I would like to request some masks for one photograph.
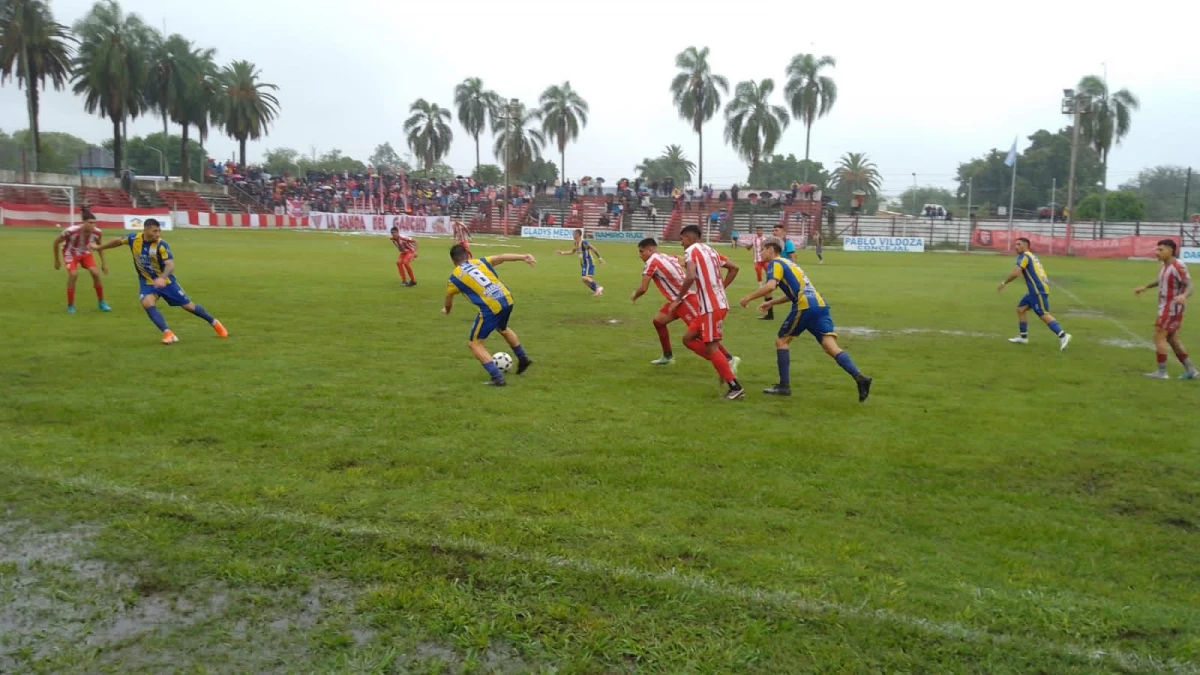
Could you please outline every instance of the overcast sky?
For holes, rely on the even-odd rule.
[[[673,56],[688,45],[710,46],[712,67],[731,81],[774,77],[781,105],[785,66],[793,54],[810,51],[835,56],[839,98],[831,114],[813,127],[812,157],[830,167],[846,151],[868,152],[885,178],[885,193],[897,194],[913,182],[951,187],[957,164],[992,148],[1007,149],[1014,137],[1067,124],[1058,111],[1062,90],[1107,63],[1110,88],[1130,88],[1142,101],[1129,136],[1110,158],[1110,185],[1126,180],[1143,167],[1159,164],[1200,165],[1200,84],[1185,27],[1200,18],[1196,3],[1147,0],[1118,15],[1119,5],[1101,2],[1084,11],[1073,2],[1021,0],[985,5],[956,2],[861,2],[805,16],[805,3],[764,0],[753,3],[554,2],[533,0],[512,4],[467,0],[425,3],[367,0],[328,4],[254,0],[162,1],[124,0],[123,6],[151,24],[217,50],[218,60],[251,59],[280,89],[282,114],[265,140],[248,146],[251,162],[276,145],[321,153],[335,147],[364,162],[378,143],[389,141],[402,155],[406,152],[402,124],[412,100],[423,97],[450,108],[455,84],[474,75],[502,95],[533,103],[547,85],[569,80],[591,105],[590,124],[567,150],[567,176],[631,176],[634,164],[676,142],[695,160],[697,139],[673,108],[667,86],[675,72]],[[69,132],[98,143],[111,134],[111,124],[84,113],[80,100],[67,93],[50,93],[42,99],[42,130]],[[722,141],[723,118],[717,117],[705,127],[705,181],[721,186],[745,180],[748,169]],[[0,89],[0,128],[10,131],[27,126],[23,93],[10,83]],[[456,124],[449,164],[464,174],[474,167],[474,143]],[[58,21],[71,25],[92,6],[87,0],[50,0]],[[776,151],[804,156],[804,127],[793,122]],[[233,140],[213,134],[206,145],[213,155],[227,157],[237,149]],[[162,123],[151,117],[130,125],[130,136],[154,132]],[[484,162],[493,162],[490,137],[483,140]]]

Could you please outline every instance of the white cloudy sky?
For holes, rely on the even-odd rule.
[[[1164,163],[1200,165],[1200,83],[1185,26],[1197,26],[1200,10],[1191,2],[1147,0],[1133,6],[1100,1],[1085,9],[1063,0],[1017,0],[996,4],[931,1],[833,4],[813,17],[800,12],[807,3],[762,0],[754,3],[523,0],[513,4],[467,0],[426,3],[368,0],[329,4],[267,0],[207,0],[203,2],[124,0],[123,5],[150,23],[217,49],[219,60],[250,59],[260,66],[268,81],[279,84],[283,113],[266,140],[249,146],[251,161],[274,145],[323,152],[333,147],[364,160],[379,142],[389,141],[403,154],[402,123],[409,104],[420,96],[450,107],[455,83],[475,75],[504,96],[533,102],[544,87],[567,79],[591,104],[591,121],[578,142],[568,147],[567,175],[618,178],[668,143],[681,143],[694,160],[697,140],[673,109],[667,87],[674,73],[673,55],[688,45],[710,46],[712,67],[731,81],[775,77],[781,103],[785,65],[794,53],[809,51],[836,56],[840,96],[833,113],[814,127],[812,157],[830,166],[845,151],[869,152],[885,177],[885,192],[897,194],[913,181],[950,186],[957,164],[992,147],[1007,148],[1014,136],[1065,124],[1058,112],[1061,90],[1107,63],[1110,87],[1134,90],[1143,103],[1130,136],[1112,155],[1110,183],[1119,183],[1145,166]],[[43,100],[42,129],[69,132],[98,142],[112,132],[109,123],[84,113],[79,100],[66,93],[51,93]],[[706,127],[706,180],[721,186],[746,179],[746,167],[721,141],[722,123],[718,117]],[[0,90],[0,129],[13,130],[27,126],[22,93],[10,83]],[[449,163],[464,173],[475,163],[472,141],[457,127]],[[87,0],[51,0],[58,21],[73,24],[92,4]],[[804,154],[804,127],[793,123],[777,151]],[[236,149],[233,141],[214,135],[207,145],[213,154],[226,157]],[[153,132],[160,123],[148,118],[131,125],[130,135]]]

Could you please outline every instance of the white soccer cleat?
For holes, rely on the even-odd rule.
[[[604,287],[602,286],[598,286],[595,291],[594,293],[594,297],[602,297],[604,291]]]
[[[1060,339],[1060,351],[1065,351],[1070,342],[1072,338],[1072,334],[1066,333]]]
[[[1016,344],[1028,344],[1028,338],[1026,337],[1017,336],[1009,339],[1008,342]]]
[[[1143,374],[1148,378],[1155,379],[1170,379],[1170,376],[1164,371],[1154,371]]]

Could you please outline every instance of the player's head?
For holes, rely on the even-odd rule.
[[[1014,248],[1019,253],[1024,253],[1031,250],[1030,240],[1025,237],[1020,237],[1015,240]]]
[[[81,210],[81,217],[82,225],[85,230],[92,230],[96,225],[96,217],[89,208],[83,207]]]
[[[782,238],[786,236],[786,229],[785,225],[781,224],[777,224],[773,226],[772,231],[774,235],[779,238]]]
[[[699,227],[695,225],[688,225],[682,229],[680,233],[681,241],[685,248],[697,243],[701,237],[701,231]]]
[[[573,232],[573,237],[576,242],[581,241],[583,237],[583,233],[582,229],[574,229]]]
[[[1156,251],[1157,257],[1160,261],[1167,262],[1174,258],[1177,254],[1177,243],[1171,239],[1164,239],[1157,242]]]
[[[771,260],[782,255],[783,249],[783,244],[779,239],[772,237],[766,239],[762,244],[763,257],[767,260]]]
[[[466,247],[460,244],[454,244],[450,250],[450,256],[454,264],[458,265],[467,260],[469,257]]]
[[[147,218],[143,223],[143,240],[148,243],[156,243],[161,237],[161,227],[159,221],[154,218]]]
[[[398,235],[399,231],[397,226],[393,226],[390,230],[391,235],[396,236],[394,235]]]
[[[764,232],[764,228],[761,225],[756,227],[756,231],[757,235],[762,236]]]
[[[657,243],[655,239],[651,238],[645,238],[638,243],[638,248],[639,256],[645,263],[657,250]]]

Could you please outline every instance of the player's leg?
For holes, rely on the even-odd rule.
[[[408,276],[409,282],[409,286],[415,286],[417,282],[415,278],[415,274],[412,266],[413,254],[408,254],[404,256],[404,266]]]
[[[533,363],[522,346],[518,337],[515,332],[508,328],[508,323],[512,312],[513,306],[509,306],[501,311],[497,318],[496,325],[499,332],[513,351],[518,360],[518,367],[517,374],[519,375],[526,371]]]
[[[156,305],[159,296],[154,291],[153,287],[143,286],[141,296],[141,303],[148,317],[162,333],[162,343],[166,345],[172,344],[178,341],[177,337],[169,328],[162,314]]]
[[[1200,374],[1190,360],[1187,350],[1185,346],[1179,337],[1177,330],[1169,332],[1167,339],[1177,358],[1184,367],[1185,371],[1180,379],[1196,379],[1200,378]]]
[[[1050,314],[1050,304],[1048,295],[1044,294],[1037,294],[1036,299],[1035,312],[1039,317],[1060,340],[1060,351],[1066,349],[1072,338],[1072,336],[1063,329],[1052,314]]]
[[[397,259],[396,264],[399,274],[402,280],[402,285],[407,286],[408,284],[408,278],[406,273],[405,264],[403,256],[399,256]]]
[[[219,337],[228,337],[228,332],[223,325],[202,306],[193,302],[178,284],[171,284],[166,287],[157,290],[158,294],[171,306],[180,307],[204,320],[210,324]]]
[[[688,343],[689,348],[712,363],[721,380],[729,386],[729,393],[726,398],[733,400],[744,396],[744,391],[733,372],[727,353],[721,344],[723,323],[726,314],[726,310],[718,310],[700,316],[697,322],[700,330],[700,335]]]
[[[67,282],[67,310],[70,314],[75,312],[74,305],[76,287],[78,275],[77,263],[73,261],[67,264],[68,275]]]
[[[111,310],[105,299],[103,286],[101,278],[100,271],[95,264],[94,260],[88,260],[86,267],[93,281],[93,288],[96,295],[99,309],[106,312]]]
[[[840,348],[828,308],[811,308],[804,313],[813,312],[812,316],[805,321],[805,329],[812,333],[825,352],[844,370],[856,381],[860,402],[864,402],[868,398],[873,379],[860,371],[848,353]]]
[[[1156,327],[1154,335],[1154,343],[1156,354],[1156,359],[1157,367],[1155,371],[1146,374],[1146,376],[1158,379],[1168,379],[1167,371],[1168,351],[1170,345],[1170,333],[1167,328],[1160,325]]]
[[[778,383],[763,390],[763,394],[783,396],[791,396],[790,377],[790,343],[794,337],[788,333],[789,321],[785,321],[781,327],[775,342],[777,361],[777,367],[779,376]]]
[[[1016,311],[1018,317],[1019,329],[1019,336],[1009,339],[1009,342],[1017,344],[1026,344],[1028,341],[1028,328],[1027,313],[1031,306],[1032,302],[1029,295],[1025,295],[1017,306]]]
[[[503,373],[495,364],[485,345],[485,340],[496,327],[495,317],[486,318],[480,313],[476,318],[472,327],[467,347],[491,377],[487,384],[494,386],[504,386],[506,382]]]
[[[667,365],[673,363],[673,352],[670,339],[668,324],[676,319],[676,316],[668,313],[670,303],[666,303],[653,318],[652,323],[659,338],[662,351],[662,357],[653,361],[651,365]]]

